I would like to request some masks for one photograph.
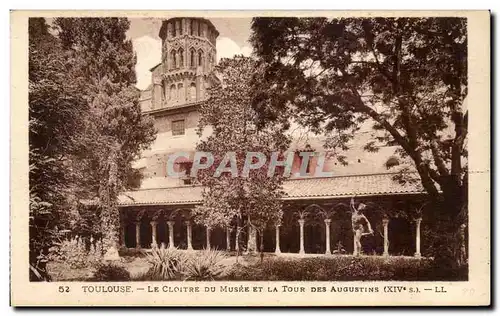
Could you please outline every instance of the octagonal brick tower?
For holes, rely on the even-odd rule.
[[[152,73],[152,102],[151,111],[163,108],[170,108],[202,101],[206,98],[206,89],[217,79],[212,72],[216,62],[216,40],[219,33],[209,20],[201,18],[177,17],[163,21],[159,34],[162,41],[162,56],[161,63],[151,69]]]

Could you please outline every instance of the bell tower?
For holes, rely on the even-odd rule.
[[[216,61],[216,40],[219,33],[209,20],[201,18],[177,17],[163,21],[159,34],[162,41],[162,62],[152,69],[152,109],[170,108],[200,102],[207,98],[206,90],[217,78],[212,74]]]

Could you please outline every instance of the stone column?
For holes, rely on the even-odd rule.
[[[175,248],[174,239],[174,221],[167,221],[168,228],[169,234],[169,243],[168,247],[171,248]]]
[[[304,219],[300,219],[298,220],[300,227],[300,247],[299,254],[303,254],[305,253],[304,246],[304,225],[305,221]]]
[[[185,223],[187,228],[187,250],[193,250],[192,243],[192,226],[191,221],[187,220]]]
[[[151,221],[150,223],[152,230],[152,240],[151,247],[156,246],[157,244],[157,222],[155,221]]]
[[[135,223],[136,227],[136,248],[141,248],[140,235],[140,229],[141,223],[139,222],[137,222]]]
[[[420,229],[422,218],[417,218],[416,221],[416,248],[415,257],[419,258],[421,257],[420,246]]]
[[[280,225],[276,225],[276,239],[275,254],[281,254],[280,245]]]
[[[388,256],[389,254],[388,249],[389,251],[389,245],[388,228],[389,218],[384,218],[382,221],[383,225],[384,239],[384,249],[383,256]]]
[[[211,232],[211,228],[207,226],[206,229],[206,248],[208,251],[211,247],[210,240]]]
[[[228,252],[231,251],[231,229],[232,228],[228,227],[226,229],[226,249]]]
[[[330,240],[330,227],[331,219],[325,219],[324,222],[325,222],[326,236],[325,240],[326,244],[326,247],[325,254],[329,255],[330,253],[331,255]]]

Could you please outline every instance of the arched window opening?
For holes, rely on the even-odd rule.
[[[180,48],[178,52],[179,56],[179,67],[184,67],[184,52],[182,48]]]
[[[198,25],[198,34],[199,36],[203,36],[202,31],[203,23],[200,22]]]
[[[195,68],[196,66],[196,53],[194,49],[191,49],[190,54],[190,67]]]
[[[177,58],[176,54],[177,55],[176,51],[172,50],[174,51],[171,51],[170,56],[171,54],[171,67],[169,68],[173,69],[176,68],[177,64]]]
[[[177,98],[180,102],[184,102],[185,100],[185,95],[183,85],[181,82],[179,85],[178,83],[177,90],[178,98]]]
[[[194,20],[191,20],[190,25],[189,35],[194,35],[194,31],[195,27]]]
[[[195,100],[196,102],[196,85],[193,81],[190,85],[189,90],[189,100],[194,102]]]
[[[179,35],[183,35],[182,21],[177,21],[178,27],[178,33]]]
[[[203,52],[200,50],[198,53],[198,64],[199,66],[203,66]]]
[[[170,87],[169,96],[169,102],[174,102],[176,99],[176,87],[173,83]]]

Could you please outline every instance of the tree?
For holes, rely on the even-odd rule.
[[[216,69],[222,81],[209,88],[209,99],[200,105],[200,118],[198,132],[200,137],[207,126],[212,127],[213,133],[197,144],[197,151],[210,152],[214,158],[214,163],[210,169],[198,171],[197,179],[205,188],[203,195],[203,204],[195,209],[195,218],[200,222],[210,227],[230,227],[237,220],[241,229],[244,218],[251,230],[250,238],[255,241],[256,231],[260,232],[262,253],[263,232],[266,227],[273,227],[281,221],[282,213],[282,175],[278,174],[268,178],[267,169],[272,152],[282,152],[288,148],[289,140],[277,125],[260,130],[256,128],[256,113],[251,107],[252,94],[248,87],[253,74],[259,70],[257,63],[249,57],[238,56],[231,59],[222,59]],[[259,161],[258,157],[247,158],[248,152],[260,152],[267,161],[261,168],[249,170],[248,177],[242,175],[245,161],[255,163]],[[227,167],[218,178],[214,173],[220,165]],[[229,151],[234,153],[233,160],[227,161],[223,159]],[[238,168],[236,177],[229,171],[231,166]],[[237,241],[241,231],[237,231]]]
[[[49,27],[43,18],[29,18],[29,177],[30,199],[30,241],[29,245],[30,280],[47,279],[48,275],[44,274],[44,257],[59,238],[58,231],[67,224],[67,210],[70,203],[68,199],[69,189],[71,182],[69,157],[76,147],[76,135],[75,131],[80,130],[83,124],[81,118],[87,107],[77,86],[71,76],[73,68],[67,54],[62,50],[59,40],[49,32]]]
[[[381,133],[365,145],[365,150],[374,151],[381,144],[398,146],[397,154],[410,160],[418,173],[421,182],[435,206],[435,215],[447,224],[442,239],[452,243],[454,238],[446,240],[444,236],[456,233],[467,218],[467,109],[464,103],[467,93],[467,43],[466,18],[441,18],[255,18],[252,23],[252,43],[258,56],[265,64],[265,77],[253,81],[257,96],[252,104],[260,115],[261,125],[280,118],[284,112],[302,124],[329,135],[326,147],[347,149],[349,142],[362,124],[372,123],[374,130]]]
[[[137,60],[131,42],[125,37],[130,23],[126,18],[57,18],[54,23],[63,47],[71,54],[78,84],[89,107],[83,119],[85,132],[80,134],[78,141],[79,145],[74,155],[74,177],[79,186],[76,194],[81,198],[85,197],[96,202],[99,215],[104,249],[113,250],[117,248],[119,218],[117,203],[118,196],[121,191],[129,189],[138,183],[137,178],[141,176],[131,165],[133,160],[138,158],[142,150],[147,149],[156,136],[152,120],[142,115],[139,104],[139,92],[134,86],[136,79],[134,67]]]

